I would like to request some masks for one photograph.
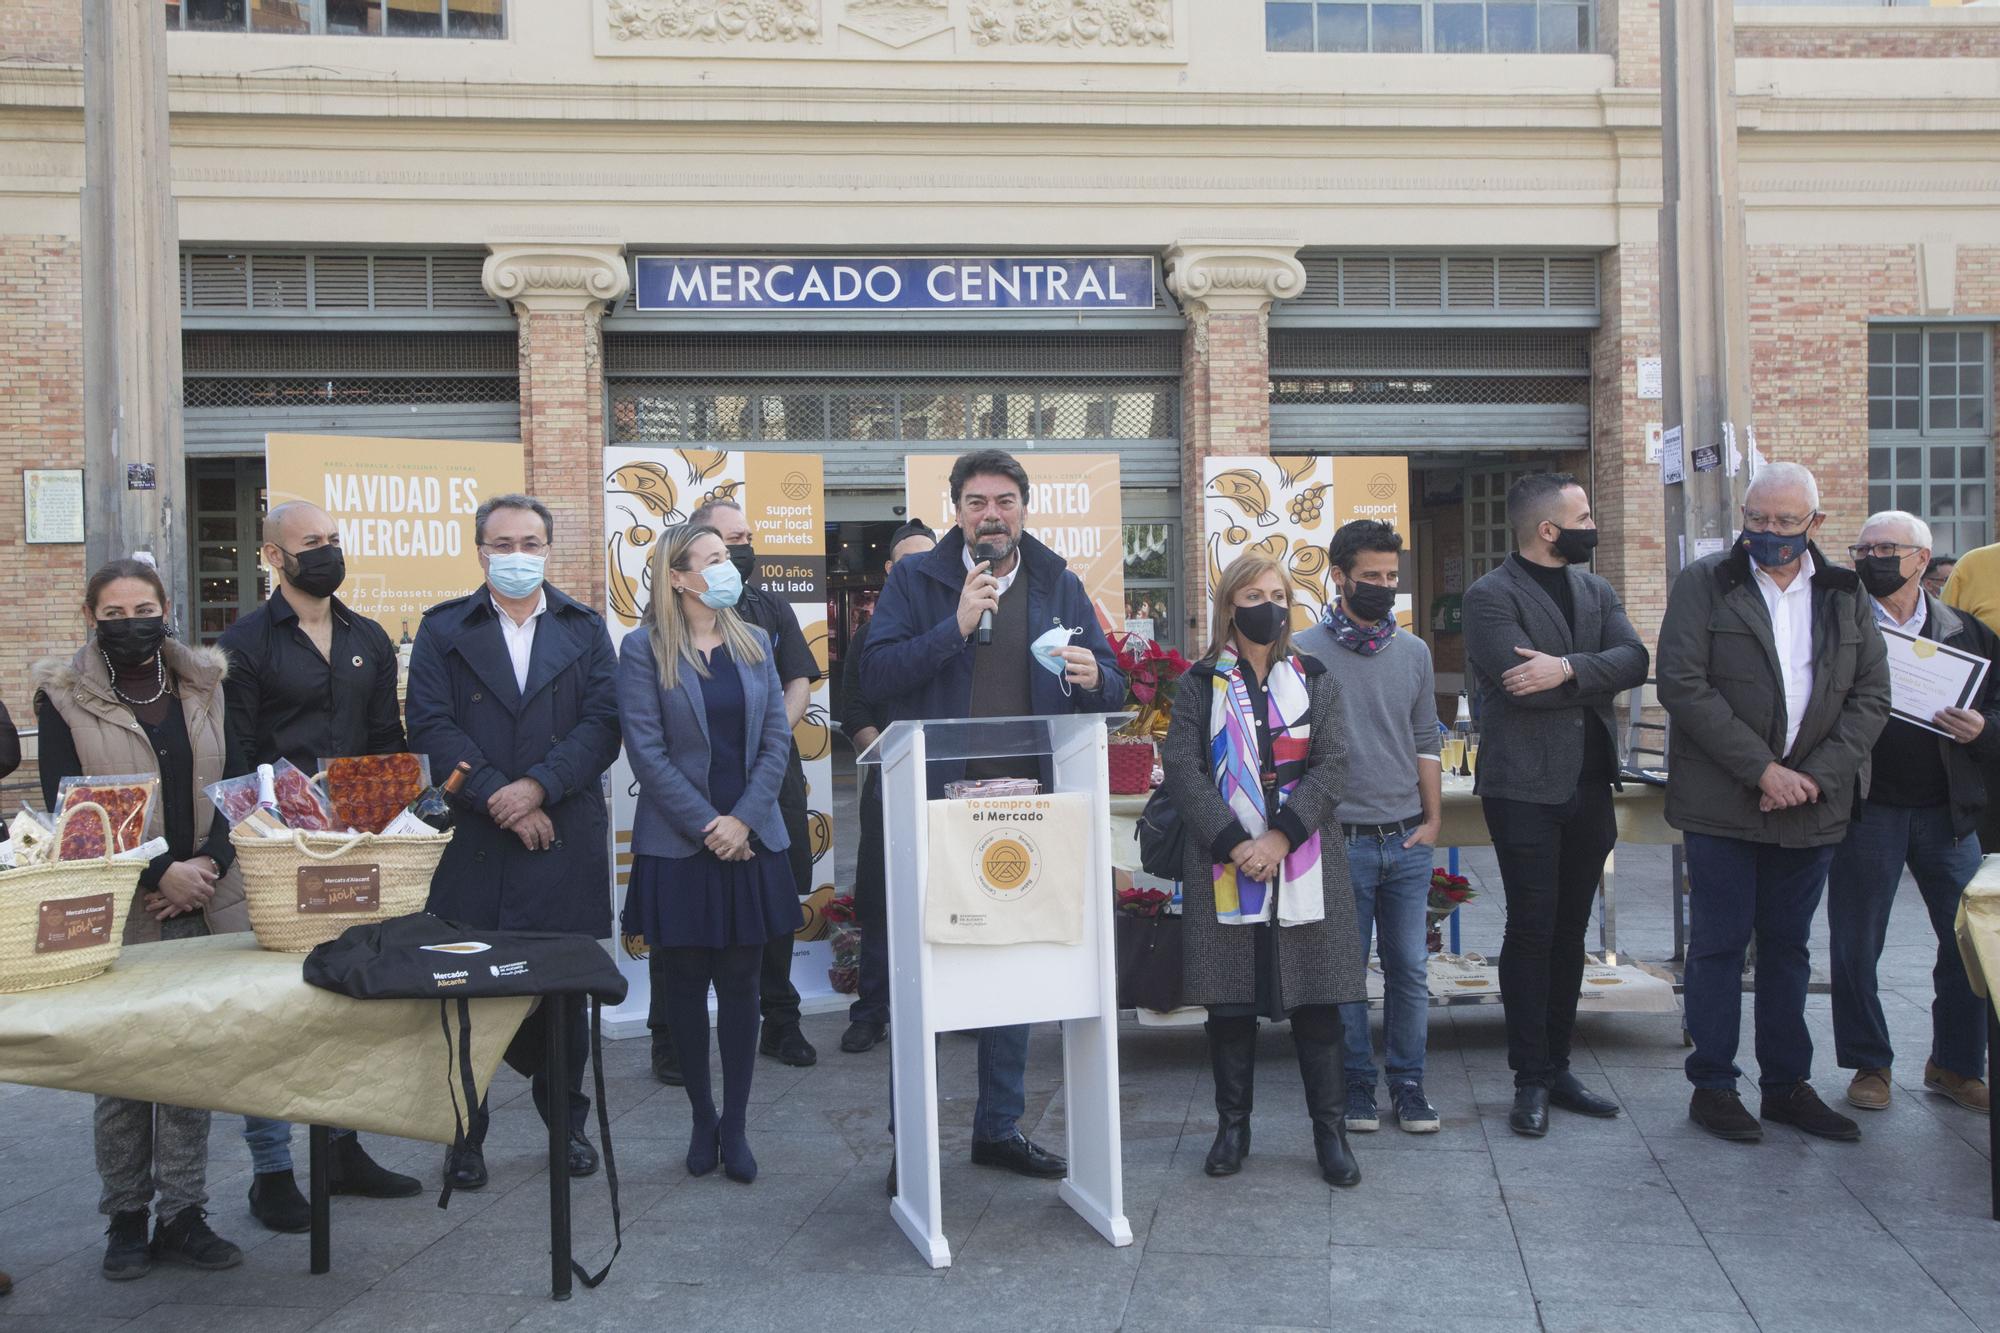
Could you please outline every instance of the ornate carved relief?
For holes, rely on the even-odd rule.
[[[629,273],[623,257],[623,245],[617,242],[528,240],[489,242],[490,253],[481,273],[486,292],[513,304],[518,314],[532,311],[591,310],[618,302],[629,288]]]
[[[970,6],[968,26],[977,45],[1008,43],[1081,47],[1167,46],[1172,43],[1172,0],[977,0]]]
[[[947,0],[848,0],[840,25],[892,48],[900,48],[926,37],[949,30],[951,22]]]
[[[673,39],[718,42],[807,42],[816,40],[820,34],[819,0],[609,0],[610,33],[623,42],[638,39]]]
[[[1272,300],[1294,297],[1304,289],[1304,270],[1296,257],[1297,241],[1260,241],[1192,240],[1175,244],[1167,254],[1167,279],[1170,290],[1191,310],[1254,313],[1267,313]]]

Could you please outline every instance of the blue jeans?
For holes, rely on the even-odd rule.
[[[1403,848],[1404,834],[1389,836],[1349,836],[1345,841],[1362,956],[1367,959],[1372,933],[1384,971],[1384,1058],[1387,1083],[1421,1082],[1424,1074],[1429,1003],[1426,942],[1427,904],[1432,868],[1432,847]],[[1376,1075],[1371,1044],[1368,1004],[1363,1000],[1340,1006],[1344,1033],[1346,1078],[1350,1087],[1374,1088]]]
[[[1792,848],[1691,832],[1684,835],[1689,885],[1689,937],[1684,982],[1685,1019],[1694,1048],[1684,1064],[1688,1078],[1698,1088],[1734,1090],[1741,1071],[1735,1063],[1741,1024],[1741,979],[1747,948],[1754,934],[1757,948],[1754,1028],[1760,1087],[1779,1092],[1810,1077],[1813,1048],[1804,1013],[1810,975],[1809,933],[1835,847]]]
[[[1018,1120],[1025,1110],[1025,1077],[1030,1029],[1028,1025],[1012,1025],[979,1030],[977,1058],[978,1094],[973,1125],[974,1140],[989,1142],[1011,1139],[1018,1127]]]
[[[1949,806],[1901,807],[1865,801],[1831,863],[1827,889],[1834,1030],[1837,1063],[1848,1069],[1887,1069],[1894,1057],[1877,988],[1876,969],[1905,863],[1917,882],[1937,939],[1934,984],[1932,1062],[1964,1078],[1984,1078],[1986,1023],[1982,1001],[1971,991],[1953,928],[1959,898],[1982,861],[1977,835],[1956,838]]]
[[[261,1174],[293,1171],[294,1165],[291,1150],[292,1123],[256,1116],[245,1116],[243,1134],[245,1142],[252,1154],[254,1172]],[[332,1131],[332,1138],[351,1136],[355,1131],[336,1129]]]

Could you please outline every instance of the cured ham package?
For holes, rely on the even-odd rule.
[[[336,826],[369,833],[380,833],[431,784],[428,755],[400,753],[381,755],[319,759]]]
[[[141,846],[157,832],[157,776],[150,774],[72,777],[61,780],[54,816],[62,830],[58,860],[96,859],[107,855],[104,822],[92,817],[78,818],[61,825],[62,813],[84,803],[98,804],[108,813],[111,833],[110,854],[129,852]]]

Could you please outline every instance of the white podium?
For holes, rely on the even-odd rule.
[[[1123,1200],[1106,736],[1129,719],[1128,713],[1066,716],[896,722],[856,762],[880,765],[883,793],[898,1192],[891,1205],[892,1216],[932,1268],[950,1265],[950,1246],[943,1232],[940,1189],[936,1035],[943,1032],[1060,1020],[1063,1029],[1068,1174],[1058,1195],[1116,1247],[1133,1243]],[[966,759],[1046,758],[1054,776],[1043,791],[1089,795],[1088,847],[1075,864],[1056,871],[1080,882],[1084,905],[1081,941],[1074,945],[1035,943],[992,946],[929,943],[924,932],[931,764],[944,766],[956,777]]]

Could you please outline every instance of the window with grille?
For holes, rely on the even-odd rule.
[[[372,314],[506,314],[506,306],[484,290],[482,273],[485,257],[479,250],[426,253],[186,251],[181,256],[181,302],[184,315],[296,312],[344,317]]]
[[[1506,495],[1513,483],[1528,473],[1545,469],[1535,466],[1515,466],[1470,470],[1465,475],[1464,506],[1466,566],[1465,577],[1466,585],[1497,567],[1516,547],[1506,514]]]
[[[1901,509],[1918,515],[1931,525],[1936,553],[1961,553],[1989,542],[1991,529],[1992,425],[1991,338],[1986,328],[1878,326],[1869,330],[1869,510]]]
[[[1480,53],[1589,53],[1596,50],[1596,8],[1594,0],[1266,0],[1264,7],[1267,52]]]
[[[165,0],[166,25],[169,31],[235,32],[287,35],[350,35],[404,37],[504,38],[504,0]]]

